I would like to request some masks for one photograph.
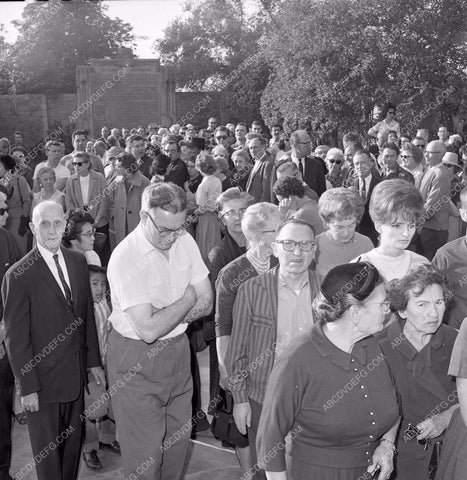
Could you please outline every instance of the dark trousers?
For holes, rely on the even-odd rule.
[[[12,407],[14,387],[14,378],[6,354],[0,361],[0,480],[9,480],[10,478],[9,472],[11,456],[11,433]]]
[[[125,338],[112,329],[109,335],[107,354],[107,365],[110,383],[109,390],[115,390],[112,401],[122,454],[125,478],[134,478],[140,480],[178,480],[182,478],[185,460],[187,455],[191,430],[191,413],[192,381],[191,377],[189,341],[185,334],[173,339],[157,341],[149,345],[140,340]]]
[[[448,231],[440,230],[432,230],[424,227],[419,231],[419,235],[422,248],[423,254],[430,262],[435,255],[438,249],[446,243],[448,238]]]
[[[36,470],[38,480],[72,480],[77,478],[78,473],[83,435],[83,424],[80,418],[84,408],[84,390],[82,390],[77,400],[66,403],[42,403],[39,397],[39,412],[27,412],[29,433]]]
[[[262,410],[263,405],[249,399],[251,410],[251,426],[248,430],[248,437],[250,449],[251,462],[254,468],[258,463],[257,453],[256,448],[256,440],[258,429],[260,417]],[[255,480],[266,480],[265,471],[261,469],[256,472],[256,468],[253,478]]]

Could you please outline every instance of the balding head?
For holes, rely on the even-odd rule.
[[[60,247],[65,227],[65,222],[63,208],[55,202],[49,201],[44,201],[35,207],[33,211],[30,227],[36,239],[38,245],[48,250],[53,253],[57,253]]]
[[[441,162],[443,157],[446,152],[446,145],[441,141],[437,140],[429,143],[426,148],[425,153],[424,152],[426,162],[428,166],[433,166],[437,165]]]

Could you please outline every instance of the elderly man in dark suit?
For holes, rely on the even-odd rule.
[[[87,380],[87,368],[100,387],[105,389],[105,378],[102,370],[86,261],[81,254],[59,248],[65,227],[64,213],[60,205],[48,200],[36,206],[30,226],[38,245],[7,271],[2,284],[2,298],[4,307],[5,345],[14,375],[20,386],[21,402],[27,413],[30,438],[38,480],[72,480],[77,478],[82,438],[82,417],[84,405],[84,387]]]
[[[233,416],[238,429],[244,434],[248,432],[252,464],[257,465],[256,450],[256,434],[265,394],[267,382],[275,361],[292,339],[312,327],[312,302],[320,288],[316,273],[309,268],[315,254],[316,246],[314,232],[311,226],[303,220],[291,219],[279,226],[276,238],[272,245],[273,252],[279,261],[279,266],[240,285],[233,309],[233,329],[226,357],[228,380],[234,400]],[[255,472],[254,480],[265,479],[264,471]]]
[[[377,175],[375,171],[371,166],[371,158],[368,152],[364,150],[360,150],[355,153],[353,161],[354,165],[355,177],[352,188],[356,190],[361,196],[365,206],[365,210],[357,230],[360,234],[365,235],[370,238],[376,247],[378,243],[378,234],[375,228],[369,213],[369,206],[372,193],[375,186],[381,182],[381,178]]]
[[[272,195],[271,186],[272,188],[271,181],[274,164],[272,157],[266,152],[267,141],[262,137],[254,137],[248,141],[248,147],[250,154],[254,161],[254,165],[250,172],[246,186],[246,191],[255,198],[255,202],[271,202]]]
[[[0,480],[12,480],[9,473],[11,454],[11,434],[12,406],[14,387],[14,379],[8,359],[3,341],[4,337],[4,329],[3,322],[0,322],[0,433]],[[21,258],[20,252],[13,234],[4,228],[3,229],[8,217],[6,201],[7,199],[7,190],[0,186],[0,281],[2,280],[8,268]],[[3,306],[0,297],[0,320],[3,316]]]
[[[449,202],[450,182],[448,173],[442,163],[442,159],[446,151],[446,145],[440,140],[430,142],[427,146],[425,152],[425,157],[427,168],[422,178],[420,185],[420,191],[425,203],[425,209],[426,213],[421,222],[421,228],[419,231],[419,236],[424,256],[431,261],[434,257],[437,250],[447,242],[448,236],[449,210],[450,212]]]
[[[305,183],[320,196],[326,190],[325,173],[322,162],[310,156],[311,152],[311,139],[306,130],[295,130],[290,137],[290,143],[292,151],[291,156],[292,161],[297,165]]]

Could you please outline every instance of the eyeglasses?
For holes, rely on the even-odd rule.
[[[73,166],[82,166],[84,164],[90,163],[86,161],[87,162],[72,162]]]
[[[230,210],[225,213],[221,215],[221,218],[225,217],[229,218],[234,217],[239,217],[239,218],[243,216],[246,210],[246,208],[242,208],[238,210]]]
[[[331,164],[335,164],[338,165],[342,164],[342,160],[329,159],[329,161]]]
[[[400,155],[401,160],[402,159],[406,159],[411,158],[414,156],[410,155]]]
[[[161,236],[165,237],[171,235],[179,236],[183,234],[186,230],[185,226],[181,226],[176,229],[161,229],[156,223],[152,217],[149,213],[150,212],[145,212],[148,216],[156,229]]]
[[[310,240],[302,241],[298,242],[291,240],[276,240],[275,243],[282,244],[283,247],[285,251],[294,251],[297,246],[299,246],[300,250],[303,252],[308,252],[310,251],[316,247],[316,243]]]
[[[93,228],[93,229],[85,233],[81,233],[77,235],[81,236],[85,236],[89,238],[93,237],[94,235],[95,237],[96,229]]]
[[[216,136],[216,139],[219,140],[226,140],[227,138],[227,136],[223,135],[221,136]]]
[[[8,207],[4,207],[6,208],[0,208],[0,216],[3,216],[6,212],[7,214],[8,208]]]
[[[425,148],[425,145],[414,145],[417,146],[417,147],[422,149]]]

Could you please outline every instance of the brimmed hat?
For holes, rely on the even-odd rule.
[[[448,152],[443,156],[442,161],[443,164],[452,165],[460,169],[462,169],[462,167],[459,163],[459,159],[457,154],[452,152]]]
[[[7,155],[8,156],[0,156],[0,161],[4,166],[4,167],[7,171],[15,169],[16,166],[16,162],[15,161],[11,156]]]

